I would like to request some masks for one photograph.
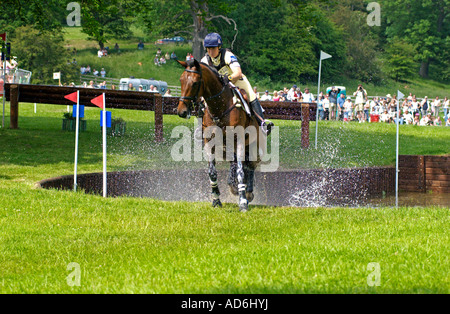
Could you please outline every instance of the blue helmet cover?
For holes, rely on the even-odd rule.
[[[207,48],[214,47],[218,47],[222,45],[222,40],[221,36],[217,33],[210,33],[205,37],[204,42],[204,47]]]

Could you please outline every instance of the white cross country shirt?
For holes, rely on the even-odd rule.
[[[221,75],[225,75],[227,76],[232,74],[233,73],[233,69],[240,68],[240,65],[238,61],[236,56],[230,51],[229,50],[225,50],[224,61],[225,65],[221,68],[218,70]],[[219,53],[219,55],[215,58],[211,58],[211,60],[214,66],[217,67],[220,65],[221,59],[221,53]],[[201,60],[201,62],[208,64],[208,59],[206,54]]]

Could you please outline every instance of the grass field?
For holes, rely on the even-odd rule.
[[[236,204],[225,204],[223,208],[213,210],[209,203],[170,202],[141,198],[107,198],[78,192],[36,189],[35,184],[39,180],[73,173],[74,133],[61,130],[61,118],[67,107],[38,104],[36,115],[33,104],[20,104],[19,130],[0,129],[0,293],[233,293],[283,293],[449,293],[449,208],[431,207],[333,208],[306,208],[254,206],[250,212],[241,215]],[[319,149],[300,150],[301,137],[300,122],[275,121],[280,128],[280,169],[393,165],[395,161],[395,125],[349,123],[325,122],[319,124]],[[177,139],[170,139],[171,131],[176,125],[193,126],[193,121],[185,121],[173,116],[164,116],[164,144],[154,144],[154,118],[151,112],[113,110],[113,116],[120,116],[127,121],[127,134],[123,137],[108,137],[108,171],[171,168],[206,167],[202,164],[172,162],[169,149]],[[450,128],[401,126],[400,154],[449,154]],[[80,133],[79,173],[100,172],[102,168],[101,139],[98,108],[86,108],[87,131]],[[372,286],[374,270],[369,267],[370,262],[379,264],[379,286]],[[314,143],[315,124],[311,123],[311,143]],[[8,102],[5,122],[9,125]],[[73,285],[75,277],[79,279],[79,286]]]

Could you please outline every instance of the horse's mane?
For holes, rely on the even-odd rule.
[[[220,75],[216,68],[209,65],[209,64],[202,62],[199,63],[207,67],[208,68],[220,79]]]
[[[211,71],[219,80],[220,81],[221,81],[221,77],[219,73],[216,68],[213,67],[206,63],[202,62],[197,62],[201,65],[203,65]],[[186,62],[189,67],[195,67],[195,63],[196,61],[195,59],[191,59],[187,61]]]

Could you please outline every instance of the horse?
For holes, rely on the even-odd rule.
[[[220,194],[217,175],[215,154],[226,154],[225,147],[233,146],[234,158],[230,159],[230,170],[227,182],[230,188],[231,193],[239,196],[239,211],[244,212],[248,211],[248,204],[253,200],[254,174],[256,168],[260,162],[264,149],[260,150],[260,140],[264,137],[254,116],[247,113],[242,107],[236,105],[232,88],[228,83],[222,81],[219,74],[215,69],[204,63],[192,59],[186,62],[177,60],[185,69],[180,78],[181,86],[181,96],[176,110],[179,117],[189,119],[193,110],[202,100],[206,103],[202,120],[203,143],[208,155],[208,173],[210,181],[213,207],[221,207]],[[213,140],[220,131],[208,137],[205,132],[211,127],[220,128],[223,142],[219,144],[226,144],[227,133],[240,127],[246,130],[244,136],[232,134],[233,144],[216,146],[215,140],[211,145]],[[256,144],[257,149],[256,158],[250,158],[250,146]],[[247,131],[253,126],[256,133],[250,135]],[[225,149],[222,153],[215,150],[221,146]]]

